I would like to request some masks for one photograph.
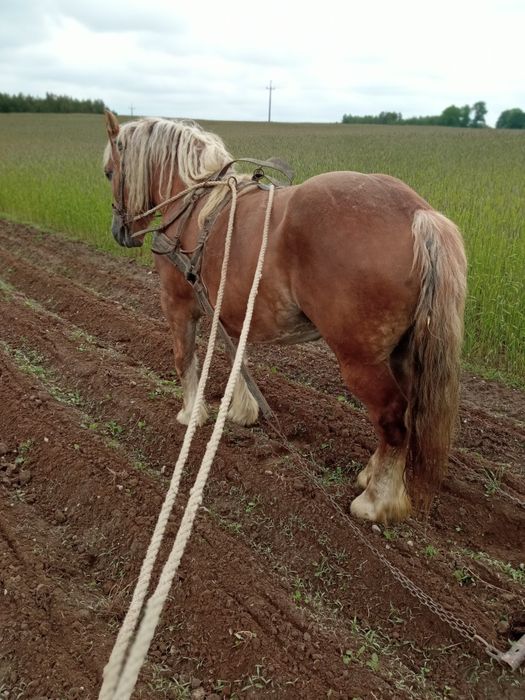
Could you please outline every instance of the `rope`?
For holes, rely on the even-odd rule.
[[[237,194],[234,180],[229,183],[232,193],[232,202],[225,242],[221,276],[205,359],[197,389],[194,404],[179,456],[172,477],[153,535],[146,553],[128,611],[120,629],[108,662],[104,670],[102,687],[99,696],[99,700],[109,700],[114,693],[127,649],[137,624],[151,578],[152,572],[171,511],[176,498],[183,469],[187,460],[192,440],[195,434],[216,340],[229,260],[231,240],[236,210]]]
[[[160,210],[166,206],[180,199],[186,195],[196,190],[209,187],[210,188],[218,186],[225,186],[225,184],[230,184],[223,181],[205,181],[190,186],[173,196],[163,201],[157,205],[129,219],[130,223],[146,217]],[[132,235],[138,235],[142,232],[138,232]]]
[[[274,190],[274,185],[270,186],[259,257],[247,304],[246,313],[235,358],[212,434],[192,489],[174,544],[160,576],[156,589],[147,602],[135,639],[129,644],[134,629],[142,606],[161,539],[177,492],[182,468],[188,454],[190,441],[195,431],[199,405],[203,398],[205,361],[190,422],[167,496],[145,558],[131,605],[104,673],[104,681],[99,700],[128,700],[133,692],[167,597],[190,535],[197,512],[202,502],[204,489],[222,434],[227,413],[241,369],[266,252]],[[233,218],[231,211],[223,264],[223,270],[213,322],[218,320],[227,267],[226,247],[229,248]],[[214,352],[211,332],[206,359]],[[232,212],[235,207],[236,195],[232,186]],[[129,654],[123,666],[122,662],[129,647]],[[165,507],[168,500],[170,501],[169,512]],[[191,437],[187,439],[191,427]],[[140,586],[140,594],[136,593]]]

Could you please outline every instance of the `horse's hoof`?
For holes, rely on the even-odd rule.
[[[177,415],[177,421],[183,425],[189,425],[190,420],[191,416],[191,410],[184,408],[179,411]],[[200,406],[199,413],[197,421],[197,426],[202,426],[207,420],[208,416],[208,412],[205,406]]]
[[[257,422],[259,411],[259,407],[257,402],[247,390],[240,401],[233,401],[226,418],[242,426],[250,426]]]
[[[366,490],[352,501],[350,510],[353,515],[358,518],[380,523],[385,524],[403,521],[410,515],[411,510],[410,499],[406,493],[399,494],[395,499],[388,500],[373,498]]]
[[[244,427],[250,426],[256,423],[258,416],[258,412],[249,416],[243,415],[244,416],[239,416],[229,411],[226,417],[233,422]]]
[[[360,471],[357,477],[356,481],[357,485],[361,490],[365,490],[367,487],[371,477],[371,474],[367,466]]]

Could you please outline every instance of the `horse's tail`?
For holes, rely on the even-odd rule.
[[[409,341],[409,351],[412,378],[406,420],[409,435],[407,465],[411,479],[411,490],[416,506],[426,508],[446,471],[448,455],[458,419],[460,359],[463,331],[463,317],[466,292],[466,261],[462,237],[458,228],[448,219],[434,210],[416,210],[413,221],[414,253],[413,270],[421,279],[420,293]]]

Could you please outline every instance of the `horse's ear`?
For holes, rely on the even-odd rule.
[[[115,115],[108,109],[106,109],[105,112],[106,127],[108,135],[110,139],[114,139],[118,135],[120,127],[119,123]]]

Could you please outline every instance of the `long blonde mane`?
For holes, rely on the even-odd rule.
[[[153,172],[157,172],[160,178],[159,191],[161,198],[168,199],[173,193],[174,178],[177,174],[188,188],[205,180],[225,166],[232,159],[220,137],[204,130],[194,122],[182,120],[171,120],[159,118],[146,118],[126,123],[121,126],[117,139],[117,146],[122,156],[127,191],[127,211],[130,216],[136,216],[150,207]],[[214,210],[223,199],[229,189],[225,187],[215,187],[208,197],[199,217],[199,224]],[[108,143],[104,156],[104,165],[108,162],[111,156],[111,149]]]

